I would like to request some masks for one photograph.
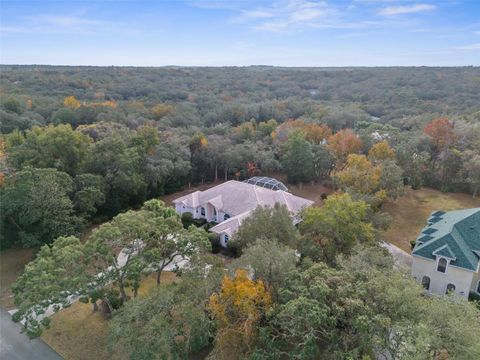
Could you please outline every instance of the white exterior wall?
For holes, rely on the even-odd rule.
[[[478,273],[473,274],[472,282],[471,291],[475,291],[476,292],[478,288],[478,284],[480,280],[480,268],[479,271],[476,272]],[[480,263],[479,266],[480,267]]]
[[[225,233],[221,233],[220,236],[220,242],[221,246],[225,248],[227,247],[227,243],[225,241],[225,235],[226,235]],[[229,237],[229,242],[231,239],[231,237]]]
[[[175,206],[176,212],[181,216],[183,213],[188,212],[192,213],[193,217],[194,218],[198,218],[198,217],[194,208],[190,207],[188,207],[180,203],[177,203]]]
[[[473,275],[479,275],[448,264],[445,273],[438,272],[436,269],[437,265],[436,261],[413,255],[412,274],[420,284],[424,275],[430,277],[430,285],[429,292],[436,294],[445,294],[447,286],[450,283],[455,285],[455,294],[462,297],[467,298],[472,287]]]

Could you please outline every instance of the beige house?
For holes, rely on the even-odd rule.
[[[445,212],[441,211],[434,212],[428,220],[428,224],[417,239],[416,244],[412,252],[413,257],[412,274],[429,292],[436,294],[445,294],[451,292],[461,297],[468,298],[470,293],[476,293],[480,295],[480,208],[469,209]]]
[[[276,203],[285,205],[290,212],[293,223],[298,223],[300,220],[298,216],[300,211],[304,208],[312,205],[313,201],[296,196],[284,190],[284,185],[273,179],[262,177],[263,181],[253,181],[241,182],[232,180],[221,184],[204,191],[197,191],[174,200],[175,207],[178,214],[189,212],[193,215],[193,218],[198,219],[202,218],[209,222],[214,222],[218,224],[209,230],[219,234],[221,245],[225,247],[232,236],[245,219],[259,206],[268,206],[273,207]]]

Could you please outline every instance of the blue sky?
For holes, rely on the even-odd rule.
[[[4,64],[124,65],[147,66],[178,65],[219,66],[267,65],[288,66],[399,66],[420,65],[437,66],[480,65],[480,0],[459,1],[455,0],[428,1],[362,0],[328,1],[302,0],[258,1],[239,0],[135,1],[12,1],[2,0],[0,7],[0,62]]]

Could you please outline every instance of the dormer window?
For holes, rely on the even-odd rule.
[[[447,272],[446,271],[447,266],[448,262],[445,258],[441,258],[438,260],[437,267],[437,271],[443,273]]]

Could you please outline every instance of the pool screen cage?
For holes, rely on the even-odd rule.
[[[281,182],[273,178],[265,177],[253,177],[244,181],[244,182],[258,186],[266,188],[273,190],[279,190],[288,191],[288,188]]]

